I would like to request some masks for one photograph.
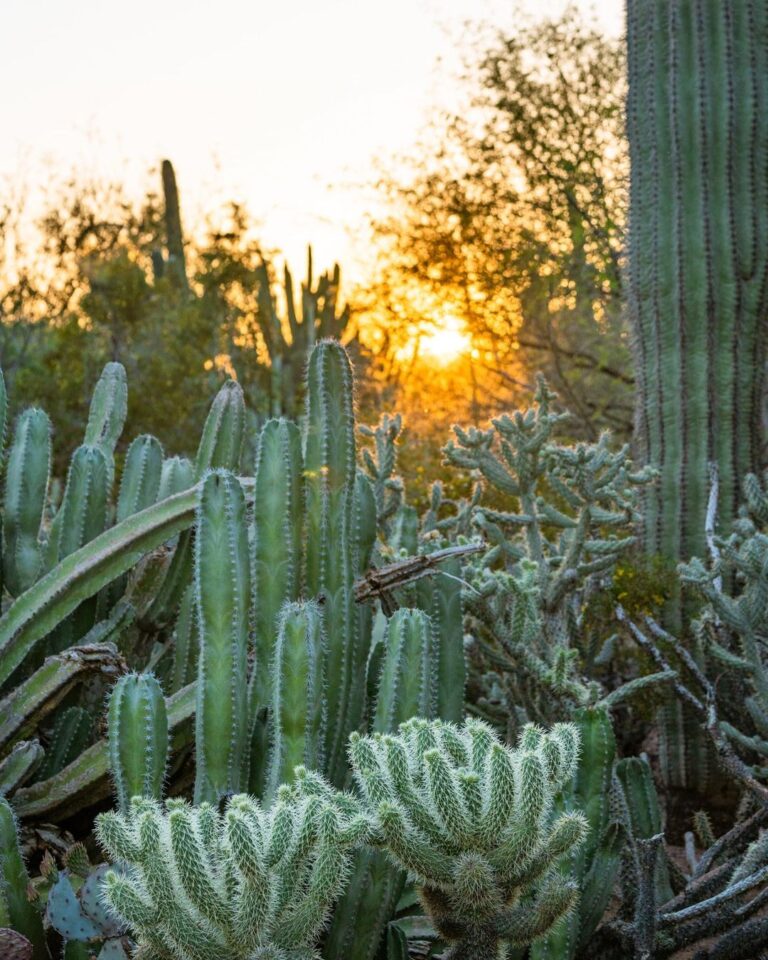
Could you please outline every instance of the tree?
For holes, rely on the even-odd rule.
[[[625,215],[626,148],[623,133],[624,58],[621,45],[588,27],[571,7],[560,18],[525,27],[513,35],[496,34],[490,44],[474,46],[465,80],[473,108],[461,116],[439,117],[432,126],[430,143],[409,159],[410,177],[385,175],[379,185],[387,204],[387,212],[371,225],[381,251],[376,279],[360,302],[394,352],[421,322],[440,324],[447,315],[460,318],[472,338],[471,366],[491,409],[516,398],[538,368],[544,371],[579,418],[575,431],[592,438],[607,425],[626,437],[631,430],[633,381],[621,305],[622,286],[621,253]]]

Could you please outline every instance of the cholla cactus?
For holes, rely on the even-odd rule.
[[[619,557],[633,545],[639,487],[650,481],[651,471],[633,471],[628,446],[612,451],[607,433],[594,444],[565,445],[556,441],[557,430],[565,415],[554,410],[555,396],[539,377],[533,407],[494,419],[489,430],[455,428],[456,440],[444,448],[449,463],[479,472],[485,484],[510,502],[508,511],[481,506],[474,510],[474,521],[489,547],[475,572],[464,571],[473,588],[464,594],[476,646],[494,671],[500,671],[508,713],[523,712],[525,719],[547,722],[570,715],[574,709],[596,702],[601,691],[580,674],[579,649],[583,631],[584,599],[598,575],[610,572]]]
[[[745,502],[728,538],[712,537],[713,562],[708,566],[698,557],[679,567],[682,580],[693,585],[706,600],[707,605],[694,627],[706,651],[718,664],[719,668],[733,671],[737,682],[746,684],[750,695],[735,697],[722,705],[734,723],[721,721],[721,728],[734,743],[764,764],[768,751],[768,659],[765,652],[765,626],[768,615],[768,473],[762,480],[751,474],[745,478],[743,487]]]
[[[168,800],[165,813],[155,801],[134,798],[128,815],[102,814],[97,821],[98,836],[111,857],[128,865],[125,871],[108,873],[104,885],[104,897],[113,912],[128,924],[139,944],[136,956],[146,960],[307,960],[318,957],[314,943],[332,905],[343,888],[348,873],[351,847],[365,839],[369,827],[364,816],[346,817],[337,806],[314,796],[298,799],[286,786],[268,811],[247,795],[232,796],[223,815],[207,802],[193,808],[182,800]]]
[[[548,733],[532,724],[523,729],[517,749],[505,748],[483,722],[469,719],[462,728],[447,723],[414,719],[402,725],[398,736],[351,737],[350,755],[363,800],[376,822],[374,842],[387,848],[391,856],[415,877],[423,905],[429,913],[439,935],[451,945],[445,957],[451,960],[486,960],[506,957],[510,946],[526,944],[545,933],[575,905],[577,887],[554,868],[560,859],[583,842],[587,822],[579,812],[552,817],[553,797],[573,774],[580,749],[576,727],[559,723]]]

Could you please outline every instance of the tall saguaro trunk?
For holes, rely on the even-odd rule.
[[[629,87],[627,109],[631,164],[628,287],[639,386],[636,413],[637,437],[642,458],[660,468],[659,482],[647,494],[644,531],[646,551],[675,561],[706,553],[705,531],[711,464],[716,467],[719,484],[718,521],[725,530],[738,507],[743,476],[759,466],[763,374],[768,336],[768,0],[627,0]],[[683,626],[679,597],[670,604],[669,625],[677,631]],[[677,775],[670,770],[670,781],[686,781],[679,763]]]

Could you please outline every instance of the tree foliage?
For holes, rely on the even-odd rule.
[[[631,371],[621,311],[621,254],[625,217],[626,148],[623,131],[624,54],[619,43],[596,32],[570,7],[560,19],[540,22],[511,34],[496,33],[490,41],[475,41],[464,80],[472,104],[465,114],[435,118],[426,144],[406,160],[406,176],[387,172],[378,185],[387,202],[385,214],[372,223],[381,250],[376,281],[363,299],[380,331],[380,347],[396,356],[405,332],[425,323],[440,326],[447,316],[460,318],[472,337],[471,371],[488,406],[516,398],[534,370],[542,369],[577,415],[580,434],[593,438],[606,424],[625,436],[631,427]]]

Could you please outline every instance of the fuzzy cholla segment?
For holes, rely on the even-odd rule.
[[[241,794],[231,798],[223,815],[207,802],[194,807],[181,800],[168,800],[164,809],[155,801],[133,798],[128,814],[107,813],[98,817],[98,837],[112,858],[128,865],[127,872],[107,874],[103,894],[112,911],[128,924],[138,942],[137,956],[151,960],[315,960],[314,944],[332,905],[342,890],[349,870],[350,848],[365,839],[367,827],[365,819],[345,817],[335,806],[318,797],[296,798],[289,789],[283,787],[276,801],[267,811],[253,798]]]
[[[485,723],[470,719],[461,728],[444,722],[413,719],[400,726],[398,736],[352,737],[350,753],[355,773],[365,804],[376,821],[376,841],[417,879],[422,900],[442,937],[452,944],[450,958],[504,957],[509,945],[527,943],[540,936],[574,906],[577,892],[555,867],[560,859],[583,841],[587,822],[579,812],[553,817],[553,797],[573,775],[579,752],[579,732],[570,724],[557,724],[547,733],[532,724],[524,727],[516,750],[503,746]]]

